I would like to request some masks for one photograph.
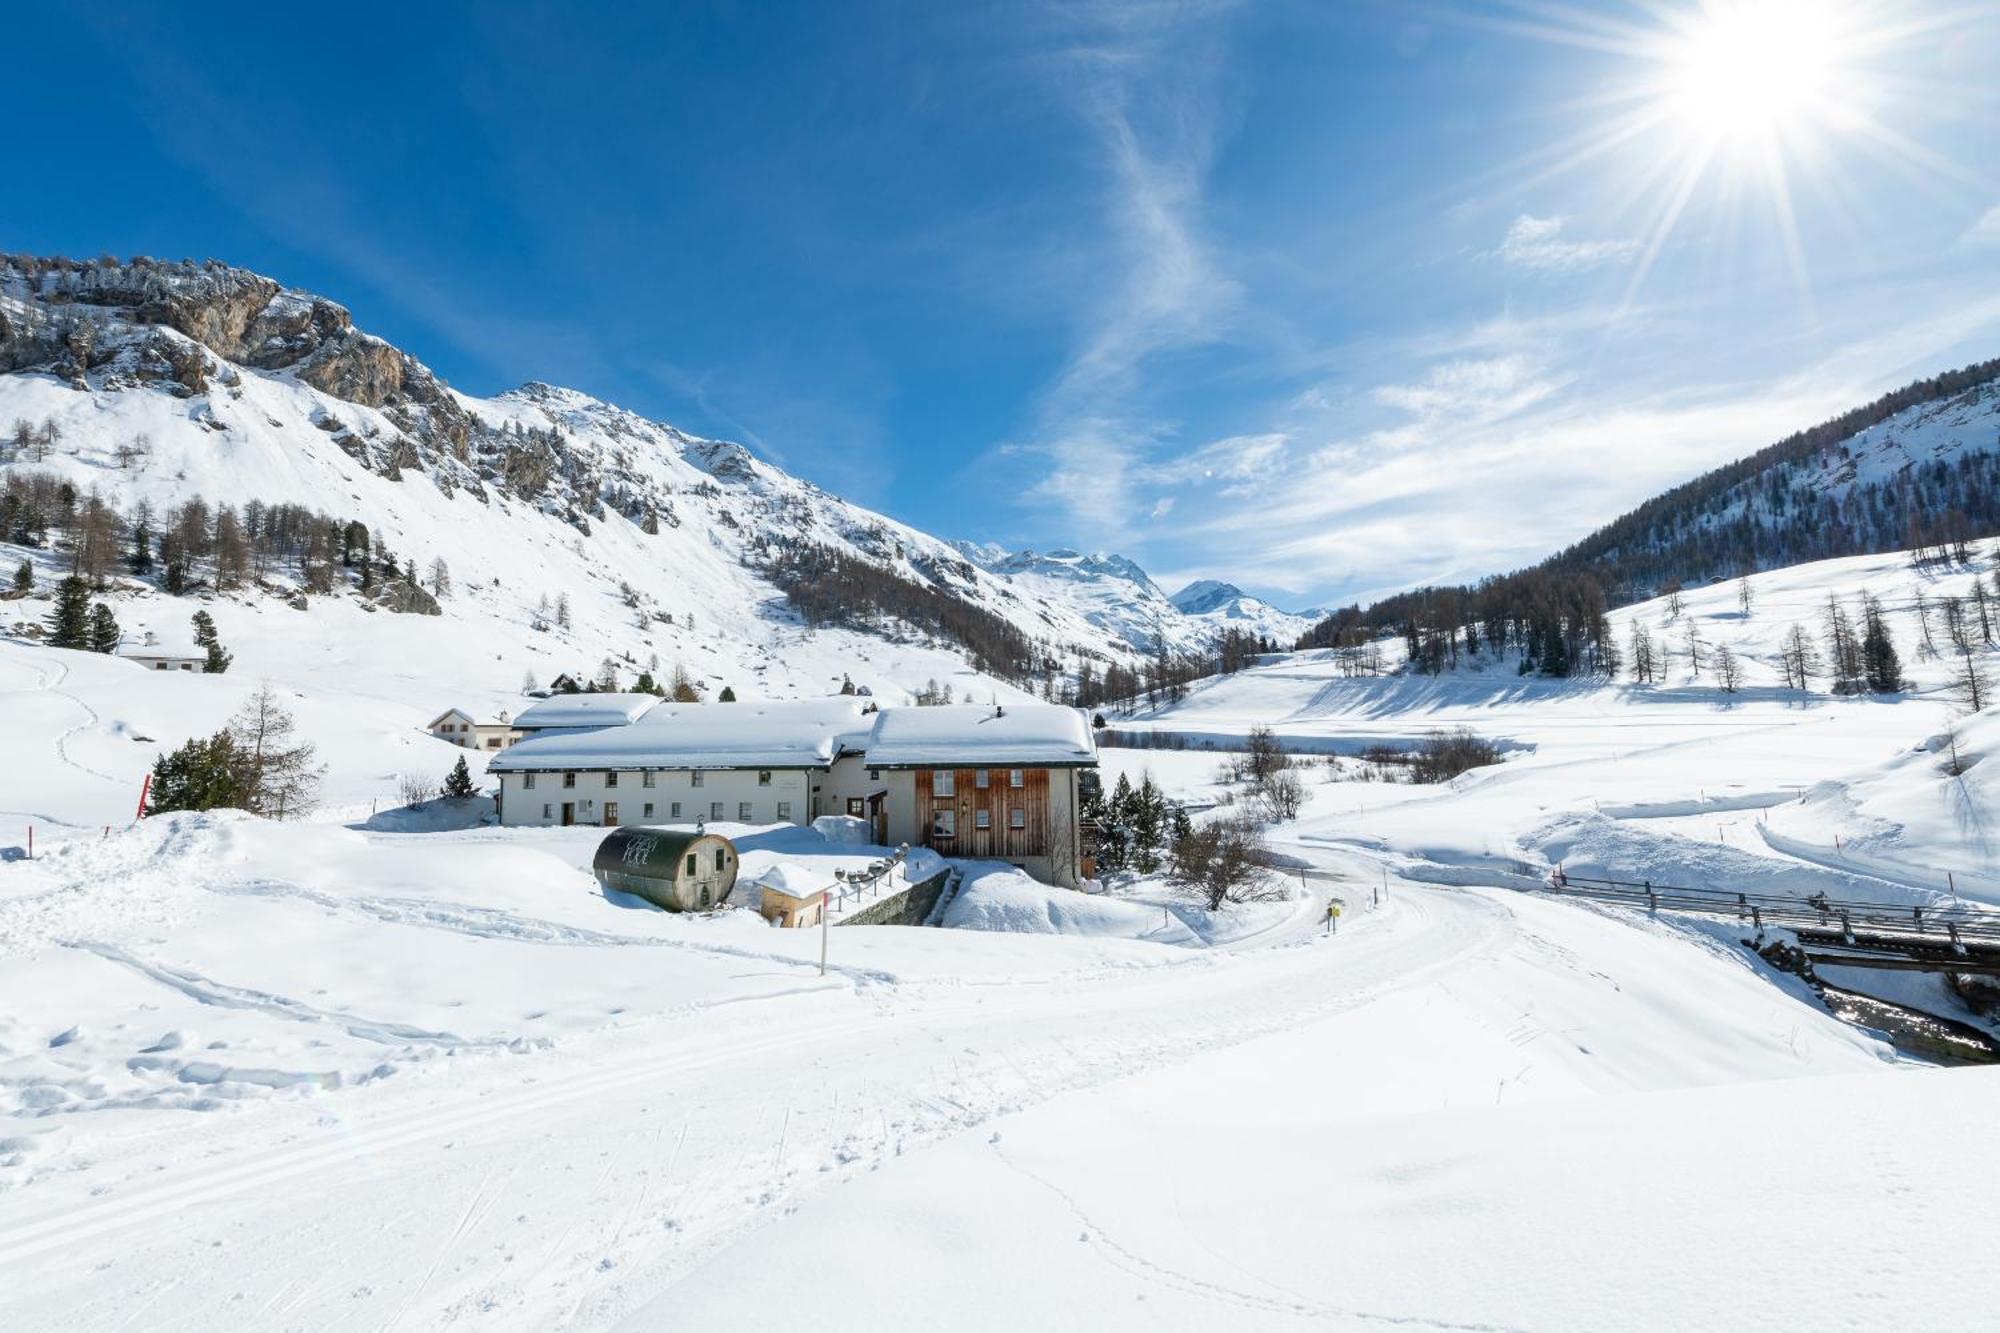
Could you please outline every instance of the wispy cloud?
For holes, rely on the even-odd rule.
[[[1048,471],[1027,494],[1064,509],[1070,522],[1115,542],[1131,534],[1132,486],[1145,478],[1147,456],[1170,432],[1146,410],[1143,370],[1155,357],[1214,341],[1241,291],[1203,235],[1204,188],[1219,128],[1223,45],[1216,21],[1233,5],[1157,4],[1064,7],[1066,28],[1050,67],[1052,84],[1079,116],[1103,170],[1097,237],[1106,278],[1074,294],[1072,316],[1076,332],[1070,354],[1036,405],[1034,431],[1010,450],[1033,458]]]
[[[1983,247],[2000,246],[2000,204],[1996,204],[1985,212],[1961,237],[1961,243]]]
[[[1513,221],[1494,256],[1508,265],[1541,273],[1568,274],[1626,262],[1637,256],[1641,247],[1636,239],[1565,240],[1566,221],[1559,217],[1542,218],[1522,213]]]

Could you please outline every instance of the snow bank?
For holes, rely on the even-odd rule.
[[[955,929],[1118,938],[1193,947],[1203,944],[1200,937],[1166,910],[1041,884],[1018,869],[1004,864],[972,863],[966,867],[964,881],[944,914],[941,925]]]

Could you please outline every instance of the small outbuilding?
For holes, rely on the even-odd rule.
[[[602,886],[640,897],[667,911],[704,911],[724,904],[735,886],[738,869],[738,852],[728,838],[696,829],[622,827],[601,841],[593,861],[593,873]]]
[[[759,892],[758,910],[765,920],[783,928],[808,928],[820,925],[827,909],[828,885],[824,879],[796,865],[781,863],[768,869],[752,883]]]

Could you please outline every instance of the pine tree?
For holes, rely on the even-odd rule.
[[[441,795],[449,799],[462,799],[469,798],[477,794],[477,789],[469,772],[469,768],[465,757],[461,755],[442,784]]]
[[[115,653],[121,639],[120,627],[110,607],[99,601],[92,606],[90,622],[90,650],[103,654]]]
[[[161,755],[154,764],[148,798],[148,812],[196,811],[220,808],[241,808],[247,804],[238,757],[229,733],[225,731],[207,739],[193,738],[172,753]]]
[[[195,644],[205,650],[205,660],[203,670],[205,674],[221,674],[226,672],[233,661],[233,656],[220,645],[217,631],[212,618],[206,610],[197,610],[191,618]]]
[[[89,581],[75,574],[63,579],[58,586],[56,604],[49,616],[48,644],[56,648],[87,649],[90,645],[90,588]]]
[[[143,576],[149,573],[153,567],[152,538],[149,519],[143,512],[136,520],[132,537],[132,548],[127,558],[128,567],[135,576]]]
[[[725,685],[719,693],[717,697],[717,701],[723,703],[732,703],[737,701],[737,697],[732,687]]]
[[[1131,835],[1131,864],[1143,874],[1154,874],[1161,865],[1168,819],[1163,795],[1148,772],[1138,788],[1130,792],[1127,822]]]
[[[1864,678],[1870,691],[1883,694],[1899,692],[1903,687],[1899,657],[1879,603],[1872,595],[1864,594],[1863,603],[1864,628],[1862,646]]]
[[[566,593],[560,593],[556,599],[554,612],[555,622],[559,627],[566,629],[571,627],[571,613],[569,600]]]
[[[34,584],[33,566],[29,560],[23,558],[13,575],[12,584],[13,592],[18,596],[24,596],[32,591]]]

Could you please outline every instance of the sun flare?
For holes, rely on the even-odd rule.
[[[1803,0],[1739,0],[1707,6],[1687,17],[1663,50],[1667,95],[1675,115],[1696,133],[1720,140],[1759,138],[1802,128],[1827,117],[1840,84],[1841,39],[1834,5]]]
[[[1493,0],[1515,19],[1500,24],[1530,39],[1585,52],[1602,62],[1598,77],[1581,83],[1569,106],[1578,116],[1574,131],[1506,168],[1514,190],[1587,173],[1598,180],[1603,214],[1636,220],[1639,236],[1622,309],[1630,307],[1665,247],[1685,225],[1702,224],[1710,254],[1722,258],[1717,239],[1735,255],[1769,256],[1773,240],[1808,310],[1812,306],[1804,218],[1853,206],[1858,169],[1888,170],[1910,185],[1978,187],[1967,171],[1895,126],[1895,121],[1967,103],[1965,87],[1922,85],[1917,63],[1992,5],[1954,0],[1636,0],[1600,5],[1568,0]]]

